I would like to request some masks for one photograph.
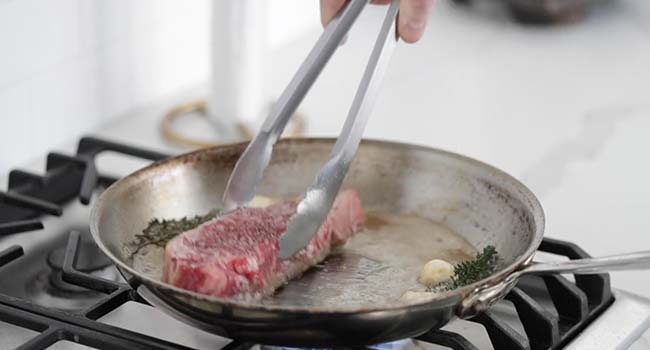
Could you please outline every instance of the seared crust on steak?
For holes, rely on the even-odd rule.
[[[353,234],[361,230],[365,221],[365,215],[357,191],[347,190],[339,193],[331,210],[322,226],[308,245],[289,260],[279,260],[279,238],[286,229],[287,223],[296,210],[297,202],[292,201],[277,203],[265,208],[242,208],[207,222],[174,238],[166,245],[163,274],[163,281],[178,287],[204,294],[221,297],[237,297],[258,298],[271,294],[279,287],[289,280],[300,276],[303,272],[325,259],[334,246],[343,244]]]

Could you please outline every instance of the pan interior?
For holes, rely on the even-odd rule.
[[[396,303],[405,290],[424,290],[416,281],[419,270],[428,259],[438,258],[457,262],[468,258],[487,245],[495,246],[500,255],[503,267],[511,264],[524,254],[534,242],[541,215],[537,202],[523,186],[503,173],[477,162],[448,153],[424,148],[379,142],[363,142],[346,178],[344,187],[358,190],[369,217],[366,231],[352,238],[344,248],[334,253],[322,264],[310,270],[299,279],[290,283],[274,296],[253,303],[298,307],[315,307],[333,309],[353,309],[371,305],[388,305]],[[156,164],[122,180],[105,192],[98,206],[98,229],[101,242],[119,260],[158,281],[163,258],[161,248],[150,248],[134,262],[128,245],[153,218],[168,219],[202,214],[220,206],[220,198],[229,174],[243,148],[239,146],[227,146],[193,153],[174,160]],[[305,190],[327,158],[333,144],[332,140],[305,140],[281,141],[274,150],[273,158],[257,191],[261,195],[277,198],[295,197]]]

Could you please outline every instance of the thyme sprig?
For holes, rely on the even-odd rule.
[[[478,253],[474,259],[465,261],[454,266],[454,273],[449,280],[430,288],[431,291],[447,291],[452,290],[471,284],[489,276],[495,271],[499,257],[495,247],[490,245],[485,247],[482,252]]]
[[[180,219],[173,219],[165,220],[155,219],[151,220],[146,228],[142,232],[142,234],[137,234],[131,245],[133,248],[133,256],[143,248],[149,245],[154,245],[159,247],[163,247],[172,239],[176,236],[184,232],[192,229],[214,218],[218,215],[218,210],[213,210],[204,215],[198,215],[192,218],[184,217]]]

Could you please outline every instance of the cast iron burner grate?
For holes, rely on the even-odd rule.
[[[63,212],[61,204],[78,196],[82,204],[88,204],[97,185],[107,185],[117,180],[113,178],[99,175],[95,165],[95,157],[102,152],[110,151],[154,161],[167,158],[165,154],[141,149],[121,144],[90,137],[84,137],[79,141],[76,155],[72,156],[56,153],[49,153],[47,157],[45,175],[39,175],[20,170],[14,170],[9,173],[8,192],[0,191],[0,236],[15,233],[29,231],[43,228],[41,221],[35,218],[43,214],[61,216]]]
[[[575,284],[562,276],[524,277],[506,297],[514,306],[525,332],[519,333],[491,310],[471,319],[484,327],[495,349],[560,349],[567,344],[614,301],[608,274],[574,275]],[[106,280],[78,270],[74,266],[79,255],[80,233],[72,231],[69,236],[63,262],[63,281],[105,294],[103,298],[82,312],[74,313],[46,308],[11,296],[0,294],[0,320],[41,333],[17,348],[23,350],[44,349],[61,340],[65,340],[100,349],[126,348],[131,349],[189,349],[183,346],[95,321],[129,301],[147,303],[127,284]],[[115,179],[98,175],[93,158],[100,152],[109,150],[152,160],[166,158],[163,154],[87,137],[80,141],[77,156],[68,156],[52,153],[48,156],[47,174],[40,176],[16,170],[10,173],[9,192],[0,192],[0,235],[39,229],[43,225],[35,218],[42,214],[62,215],[61,204],[77,196],[87,205],[97,184],[111,183]],[[459,350],[479,349],[461,334],[443,330],[431,330],[415,339]],[[573,243],[545,238],[538,250],[573,259],[588,257],[587,253]],[[0,252],[0,267],[18,259],[23,253],[21,246],[11,246]],[[255,345],[245,340],[234,340],[223,349],[228,350],[248,349]],[[552,302],[552,307],[542,303],[535,297],[545,290]]]

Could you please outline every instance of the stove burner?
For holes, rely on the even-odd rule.
[[[381,344],[370,346],[369,345],[368,349],[375,350],[400,350],[407,349],[420,348],[417,340],[411,339],[403,339],[405,340],[400,340],[388,343]]]
[[[79,243],[79,232],[72,232],[69,237],[63,271],[64,278],[74,280],[76,284],[101,293],[101,298],[80,312],[75,314],[37,306],[30,302],[0,294],[0,320],[21,326],[41,333],[18,348],[26,350],[40,350],[45,349],[58,342],[65,340],[99,349],[140,349],[163,350],[192,350],[186,347],[95,321],[129,301],[145,303],[128,285],[96,277],[86,273],[76,270],[71,263],[77,253],[77,247]],[[0,250],[0,267],[22,256],[23,252],[19,246],[12,246],[5,250]]]
[[[420,349],[426,349],[422,342],[414,339],[404,339],[391,342],[368,346],[361,348],[367,350],[397,350]],[[304,348],[286,347],[263,345],[259,345],[259,350],[331,350],[328,348]],[[251,350],[256,349],[253,347],[251,347]]]
[[[90,272],[102,269],[111,265],[111,262],[93,242],[84,242],[78,247],[79,251],[76,262],[76,270],[83,272]],[[65,253],[65,247],[61,247],[50,252],[47,257],[47,263],[54,271],[60,271],[63,269]]]
[[[72,311],[79,311],[89,307],[101,299],[104,295],[100,292],[85,288],[65,281],[63,275],[66,249],[62,247],[50,252],[46,258],[47,266],[37,272],[25,285],[25,294],[31,300],[37,304],[61,310]],[[79,243],[76,263],[79,267],[79,271],[100,278],[113,281],[117,281],[119,277],[117,271],[94,243],[88,242]]]
[[[64,271],[66,248],[63,247],[50,251],[46,259],[47,265],[28,280],[25,286],[25,295],[37,304],[62,310],[73,311],[82,310],[92,305],[103,297],[102,293],[73,284],[64,280]],[[113,281],[117,281],[119,277],[115,268],[95,244],[91,242],[81,242],[77,248],[77,255],[75,263],[78,271],[100,278]]]
[[[64,281],[62,271],[55,271],[50,274],[48,279],[51,286],[55,288],[60,291],[65,292],[69,294],[75,293],[80,294],[97,294],[97,293],[87,289]],[[117,280],[117,274],[113,268],[109,268],[101,270],[92,273],[93,276],[110,280]]]
[[[38,272],[25,287],[26,296],[35,303],[41,305],[61,310],[72,311],[77,311],[84,310],[103,298],[103,294],[99,292],[68,283],[63,280],[63,272],[50,269],[45,269]],[[113,267],[94,272],[93,276],[112,280],[117,279],[117,274]]]

